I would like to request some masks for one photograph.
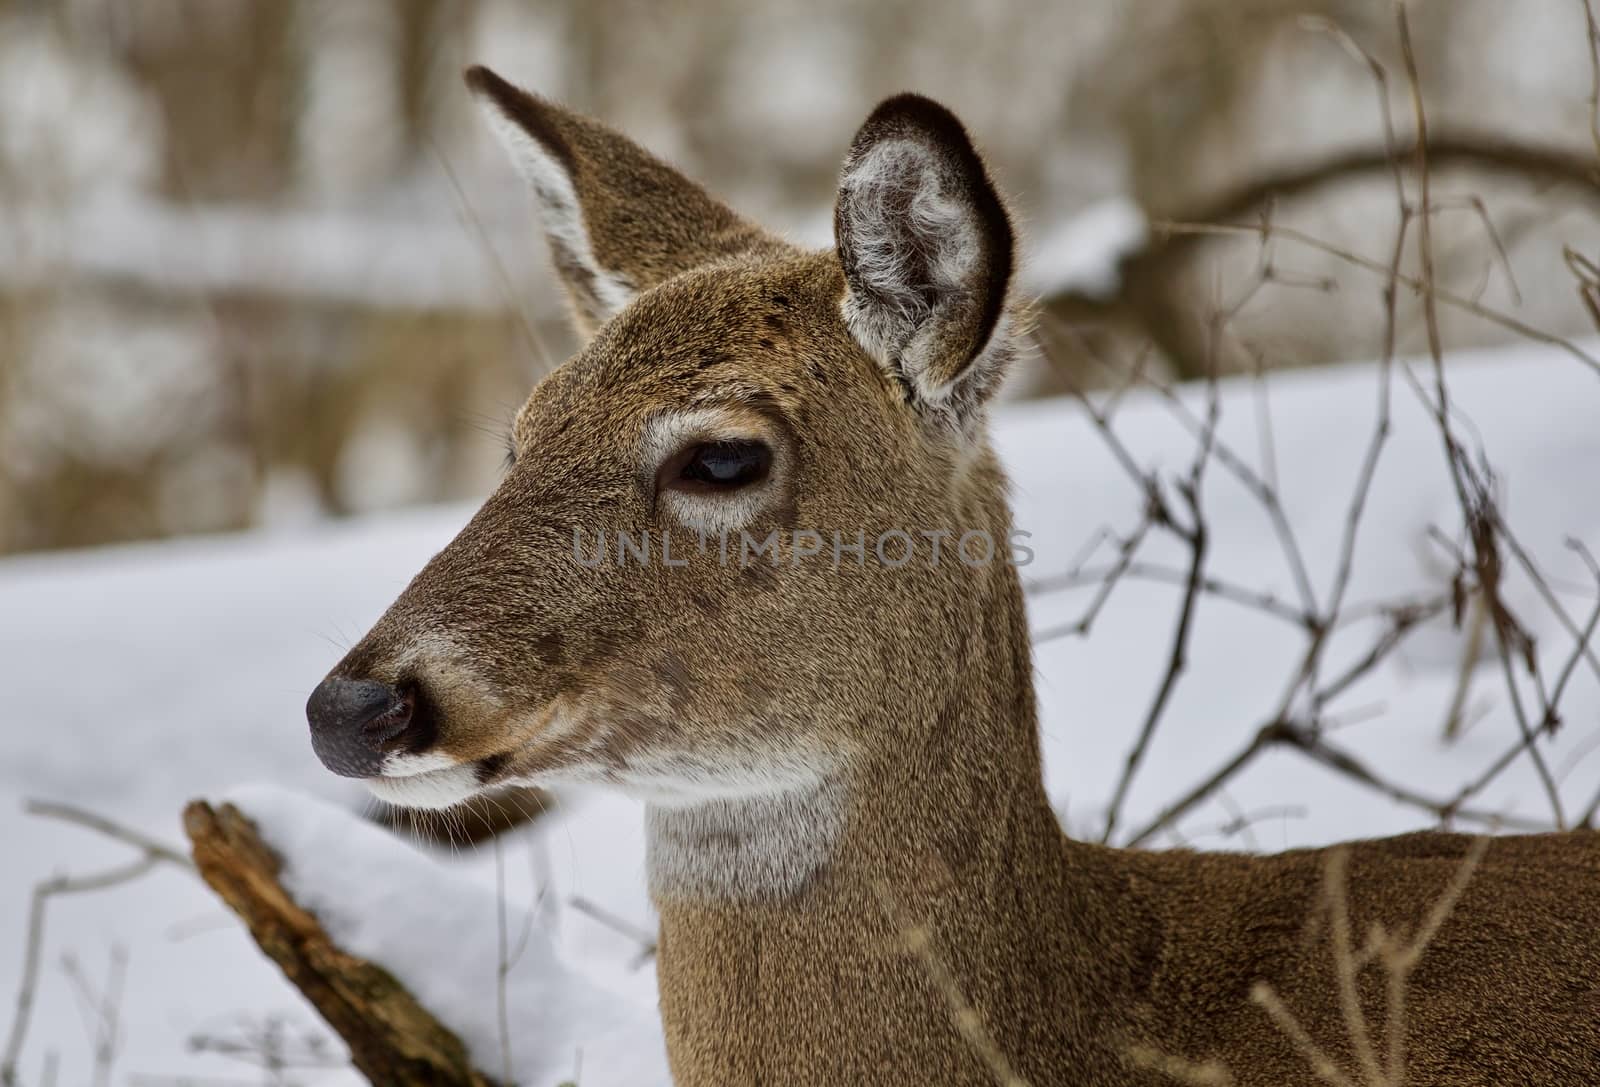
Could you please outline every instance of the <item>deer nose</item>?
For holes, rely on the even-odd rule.
[[[318,685],[308,700],[306,709],[314,751],[326,768],[341,776],[366,778],[380,775],[387,754],[409,749],[422,731],[416,708],[414,688],[401,689],[382,682],[329,676]]]

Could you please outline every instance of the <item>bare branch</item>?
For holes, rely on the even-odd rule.
[[[1234,225],[1187,221],[1157,220],[1150,223],[1152,231],[1161,234],[1179,236],[1233,236],[1248,235],[1283,238],[1342,260],[1353,266],[1387,275],[1387,267],[1381,262],[1327,242],[1298,229],[1274,225]],[[1600,373],[1600,360],[1568,338],[1537,328],[1482,303],[1435,285],[1426,285],[1420,278],[1404,274],[1397,277],[1400,284],[1417,293],[1474,315],[1534,342],[1557,348]]]
[[[1229,445],[1214,436],[1215,427],[1196,417],[1173,388],[1155,384],[1156,389],[1178,420],[1199,440],[1211,444],[1217,463],[1247,489],[1263,508],[1278,539],[1306,615],[1316,615],[1318,608],[1308,569],[1300,546],[1277,491]]]
[[[1190,576],[1187,570],[1149,562],[1133,561],[1123,564],[1120,559],[1113,566],[1084,568],[1032,579],[1024,584],[1025,592],[1041,595],[1104,582],[1115,577],[1186,587]],[[1266,590],[1258,590],[1207,573],[1199,580],[1199,591],[1203,594],[1256,610],[1300,627],[1308,627],[1314,621],[1303,612]],[[1036,641],[1043,641],[1069,633],[1079,633],[1079,622],[1045,629],[1034,636]]]
[[[1034,636],[1035,641],[1041,643],[1067,635],[1086,635],[1117,585],[1133,566],[1133,557],[1153,524],[1147,516],[1128,537],[1118,540],[1118,558],[1103,575],[1091,579],[1099,584],[1096,594],[1080,617],[1074,621],[1043,629]],[[1065,587],[1071,584],[1082,584],[1080,571],[1071,571],[1052,580],[1052,587]]]
[[[999,1087],[1028,1087],[1027,1082],[1017,1074],[985,1025],[981,1012],[974,1008],[961,990],[953,973],[934,948],[932,935],[925,926],[913,923],[902,915],[886,885],[880,883],[874,887],[881,906],[910,951],[921,961],[929,977],[946,1001],[958,1032],[982,1061]]]
[[[525,345],[540,368],[534,376],[546,375],[555,368],[556,361],[536,329],[535,320],[529,314],[502,259],[473,203],[467,195],[454,169],[445,153],[430,138],[429,149],[447,180],[457,200],[460,212],[472,229],[475,239],[495,271],[497,283],[507,307],[514,316]]]
[[[1514,829],[1537,832],[1553,829],[1548,823],[1522,818],[1512,814],[1469,807],[1459,803],[1459,797],[1442,801],[1385,779],[1355,757],[1334,746],[1311,729],[1286,722],[1270,722],[1255,733],[1249,741],[1197,785],[1168,805],[1124,844],[1130,847],[1140,846],[1175,823],[1240,773],[1261,751],[1277,746],[1298,750],[1324,766],[1403,805],[1423,810],[1442,822],[1452,820],[1473,823],[1495,829]]]
[[[1578,0],[1585,20],[1585,28],[1590,60],[1591,78],[1591,90],[1589,98],[1590,114],[1590,133],[1597,159],[1600,159],[1600,23],[1597,19],[1590,0]]]
[[[129,862],[86,875],[56,875],[37,884],[32,891],[21,975],[15,1005],[16,1013],[0,1057],[0,1087],[17,1087],[17,1063],[31,1022],[43,951],[46,914],[50,900],[58,896],[89,893],[112,888],[139,878],[163,863],[192,870],[191,861],[180,852],[136,831],[73,805],[28,799],[23,806],[28,814],[61,820],[85,827],[139,850],[142,855]]]
[[[1356,1083],[1343,1073],[1320,1046],[1312,1039],[1304,1027],[1283,1002],[1271,985],[1265,982],[1257,982],[1251,992],[1251,999],[1265,1010],[1281,1033],[1290,1040],[1295,1050],[1307,1063],[1318,1079],[1335,1087],[1359,1087]]]
[[[503,844],[498,835],[493,841],[496,878],[496,929],[497,935],[496,1002],[497,1028],[501,1053],[503,1081],[508,1084],[514,1083],[507,992],[507,980],[511,967],[506,902],[506,885],[504,865]]]
[[[1324,903],[1330,915],[1330,926],[1334,947],[1334,960],[1341,1011],[1353,1049],[1368,1084],[1376,1085],[1383,1081],[1384,1076],[1374,1048],[1361,1004],[1357,984],[1358,962],[1352,943],[1347,891],[1349,852],[1348,847],[1339,847],[1328,852],[1324,868]]]
[[[1116,828],[1122,806],[1180,676],[1187,668],[1188,646],[1208,545],[1208,531],[1200,510],[1197,480],[1205,462],[1203,453],[1192,478],[1179,489],[1190,510],[1189,528],[1185,535],[1191,550],[1191,560],[1166,668],[1114,790],[1101,837],[1101,842],[1109,842]]]
[[[318,920],[294,899],[280,881],[281,861],[260,838],[253,825],[231,804],[215,809],[200,801],[188,805],[183,816],[199,873],[226,904],[243,919],[262,951],[275,961],[349,1047],[352,1063],[371,1081],[397,1087],[493,1087],[494,1080],[474,1068],[462,1042],[382,967],[353,955],[336,945]]]
[[[34,799],[24,800],[24,811],[31,815],[59,820],[81,826],[140,850],[153,858],[185,868],[193,868],[190,858],[180,851],[157,840],[91,811],[67,803]]]
[[[152,855],[147,855],[121,865],[84,876],[60,875],[43,881],[35,886],[31,898],[22,972],[15,1004],[16,1012],[4,1049],[0,1054],[0,1086],[18,1087],[17,1064],[31,1019],[39,977],[44,941],[46,913],[49,900],[56,896],[95,892],[124,884],[140,877],[157,867],[161,859]]]
[[[657,954],[658,946],[655,934],[622,918],[594,902],[582,896],[574,896],[568,900],[568,905],[603,925],[634,941],[640,947],[632,965],[636,968],[647,962]]]

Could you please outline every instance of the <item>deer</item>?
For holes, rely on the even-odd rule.
[[[746,220],[682,173],[604,125],[473,66],[465,81],[529,188],[582,345],[536,385],[514,418],[510,467],[480,508],[314,690],[306,707],[313,747],[324,765],[396,805],[441,810],[501,786],[601,785],[643,801],[649,890],[659,915],[658,994],[671,1075],[684,1086],[843,1084],[1150,1085],[1173,1082],[1151,1056],[1225,1067],[1236,1085],[1399,1083],[1348,1026],[1353,1015],[1378,1030],[1393,1011],[1381,972],[1362,968],[1335,985],[1331,939],[1416,930],[1474,856],[1477,864],[1407,982],[1404,1081],[1410,1085],[1600,1083],[1600,835],[1577,830],[1481,839],[1439,831],[1266,855],[1120,849],[1067,836],[1044,789],[1028,624],[1016,563],[953,561],[948,543],[971,532],[1004,541],[1013,530],[1003,469],[987,437],[988,408],[1028,329],[1012,217],[965,127],[946,107],[909,92],[882,101],[853,136],[839,173],[832,248],[808,250]],[[1340,926],[1327,921],[1327,869],[1336,855],[1345,877]],[[597,561],[593,540],[621,537],[651,561]],[[1253,995],[1265,985],[1301,1028],[1299,1041]],[[932,532],[951,532],[942,562],[926,553]]]

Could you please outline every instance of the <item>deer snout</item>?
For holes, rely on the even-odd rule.
[[[382,682],[334,675],[323,680],[310,695],[306,709],[314,751],[328,770],[345,777],[371,778],[381,775],[386,758],[392,754],[418,752],[433,740],[427,713],[419,705],[415,686],[397,687]]]

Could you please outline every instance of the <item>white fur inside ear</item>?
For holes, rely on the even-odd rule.
[[[636,292],[624,277],[603,267],[594,253],[578,194],[562,162],[490,101],[483,100],[483,109],[495,134],[537,196],[546,232],[559,268],[574,289],[584,293],[597,311],[591,315],[602,322],[626,306]]]
[[[933,148],[909,139],[881,141],[848,165],[842,179],[843,211],[851,239],[852,285],[841,306],[845,322],[862,346],[884,366],[899,369],[924,401],[936,406],[951,397],[958,381],[935,379],[937,354],[947,330],[938,318],[943,307],[967,305],[984,286],[984,254],[977,215]]]

